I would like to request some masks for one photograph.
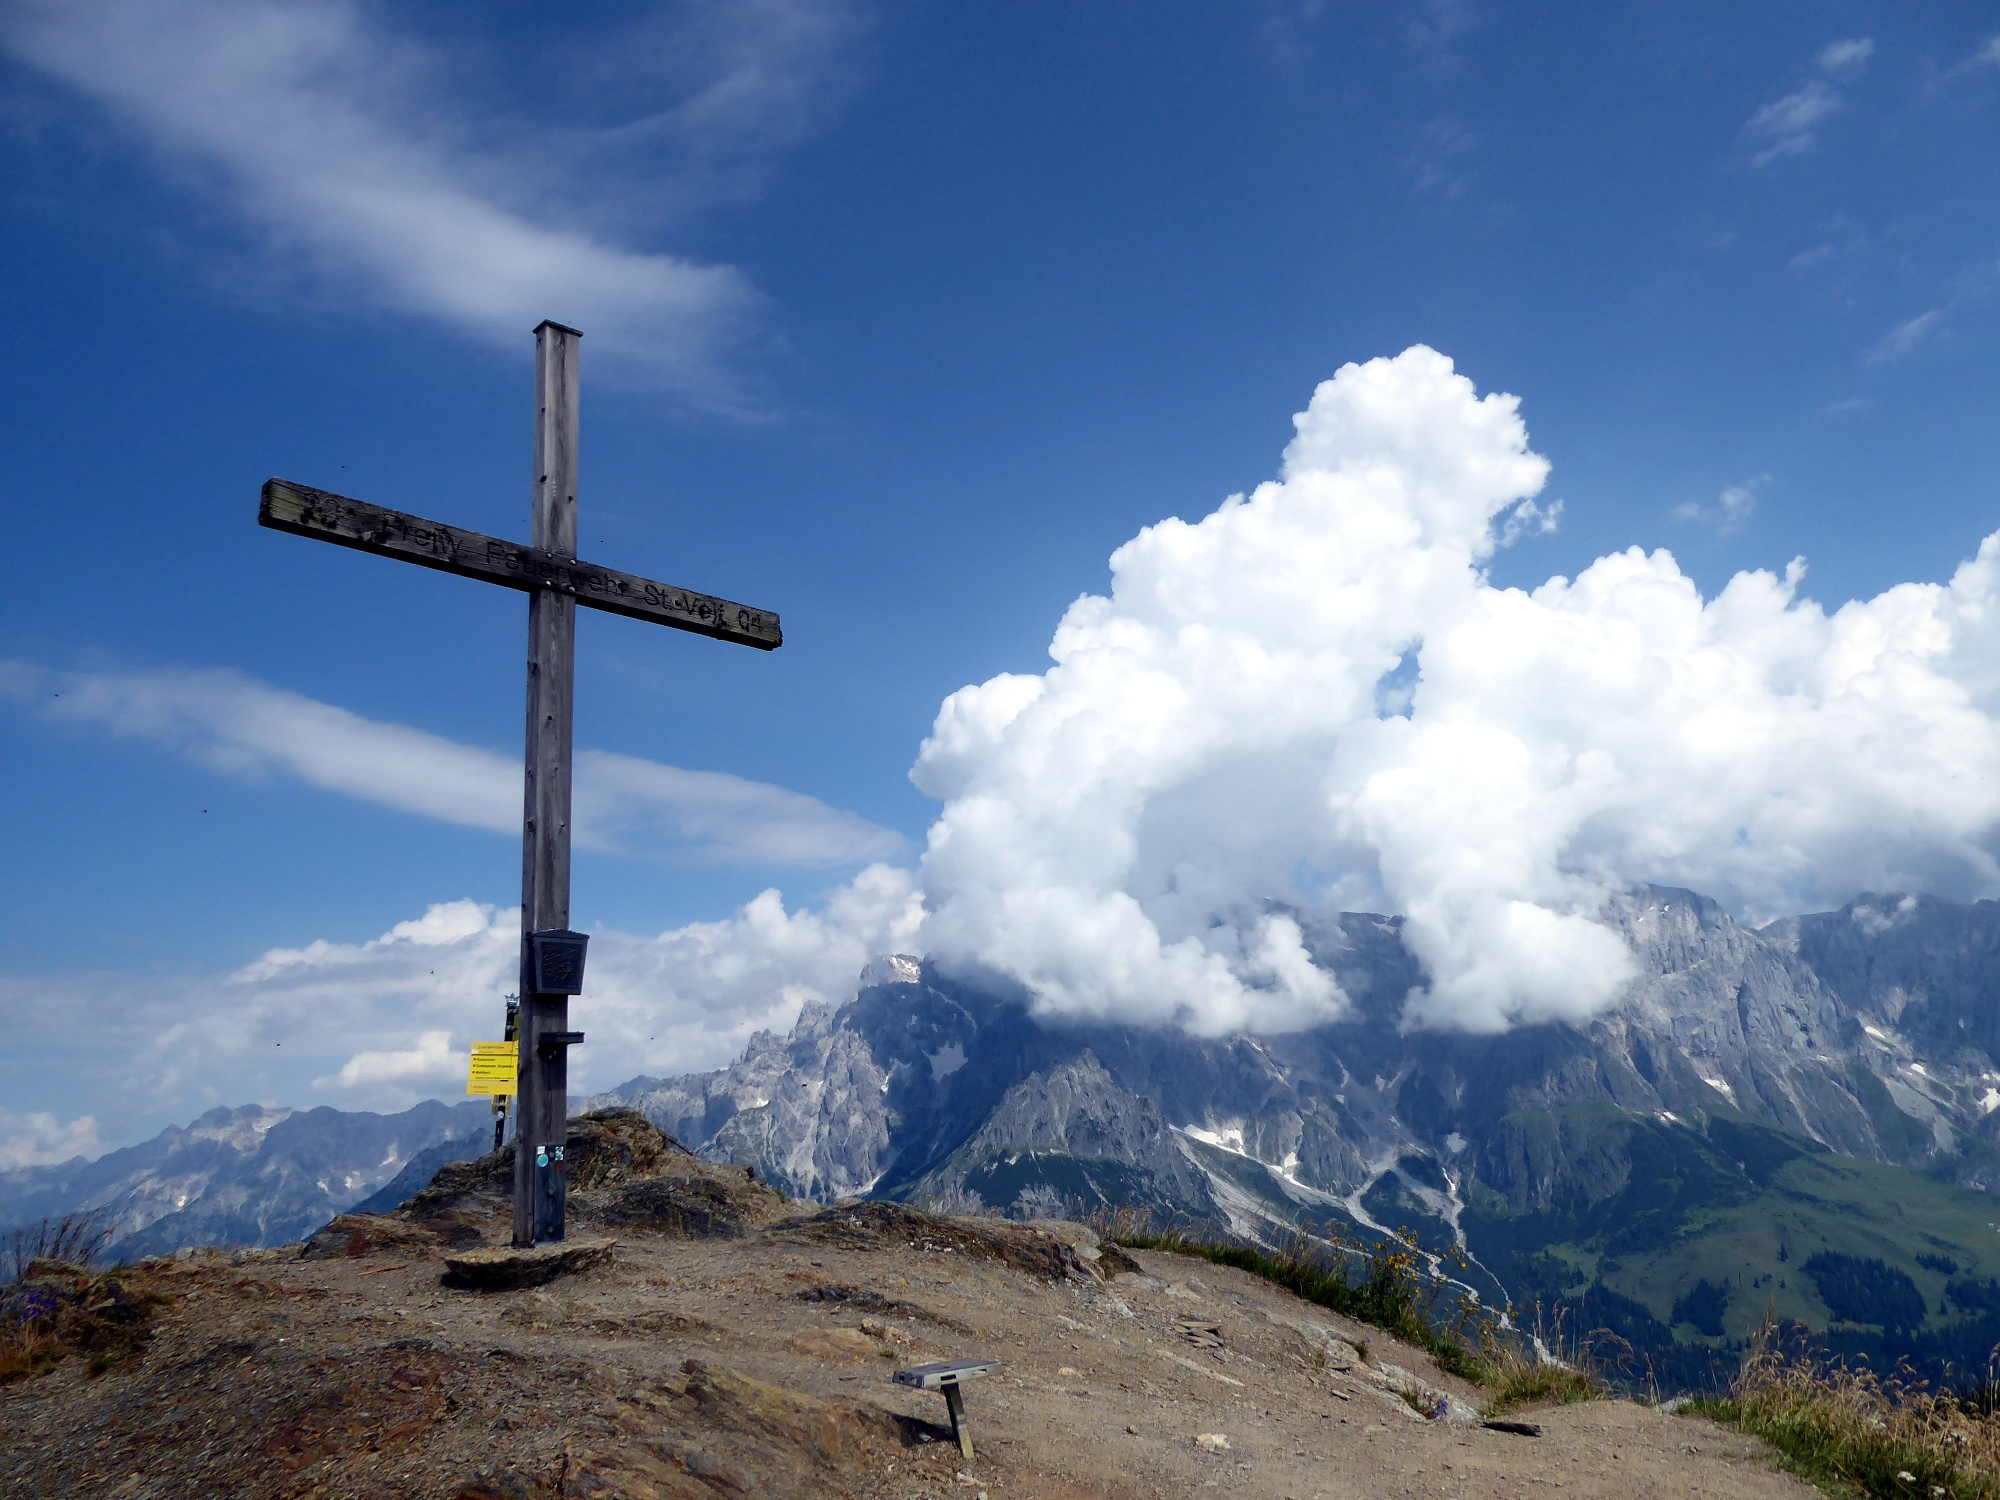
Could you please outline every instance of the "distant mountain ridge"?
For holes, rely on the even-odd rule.
[[[1024,1213],[1126,1206],[1270,1240],[1299,1227],[1370,1237],[1400,1230],[1433,1253],[1454,1245],[1471,1257],[1464,1281],[1488,1301],[1566,1305],[1581,1325],[1613,1328],[1659,1369],[1692,1384],[1767,1309],[1811,1323],[1858,1352],[1960,1360],[2000,1342],[2000,902],[1866,895],[1840,909],[1750,929],[1695,892],[1647,886],[1614,900],[1602,916],[1625,937],[1642,971],[1619,1005],[1585,1024],[1524,1026],[1494,1037],[1403,1031],[1402,998],[1424,978],[1394,916],[1297,914],[1308,949],[1356,1002],[1343,1021],[1292,1035],[1205,1039],[1170,1030],[1038,1021],[1021,998],[958,982],[907,954],[877,958],[845,1005],[808,1005],[787,1036],[760,1032],[728,1068],[664,1079],[643,1077],[574,1103],[578,1111],[626,1102],[710,1159],[748,1163],[794,1197],[896,1197]],[[116,1215],[126,1255],[201,1243],[268,1245],[306,1237],[340,1210],[384,1211],[491,1141],[484,1103],[428,1103],[397,1116],[226,1109],[99,1161],[0,1173],[0,1226],[84,1205]],[[1857,1308],[1904,1308],[1895,1327],[1848,1326]]]
[[[190,1245],[265,1246],[303,1239],[340,1212],[396,1177],[411,1159],[444,1142],[463,1138],[476,1144],[488,1108],[482,1100],[453,1106],[427,1101],[397,1115],[345,1112],[327,1106],[303,1111],[254,1105],[210,1110],[186,1127],[170,1127],[151,1140],[89,1160],[0,1171],[0,1227],[26,1224],[81,1209],[99,1210],[112,1223],[117,1254],[130,1257],[169,1252]]]
[[[1807,1138],[1843,1155],[1929,1169],[1982,1189],[2000,1185],[2000,904],[1864,896],[1839,912],[1789,919],[1758,932],[1734,921],[1716,902],[1687,891],[1647,886],[1613,902],[1604,915],[1636,954],[1643,972],[1617,1007],[1585,1025],[1528,1025],[1494,1037],[1401,1031],[1401,999],[1423,977],[1393,918],[1357,914],[1301,922],[1311,953],[1357,1001],[1352,1017],[1306,1033],[1206,1040],[1167,1030],[1037,1023],[1021,1002],[956,983],[909,957],[877,961],[847,1006],[808,1006],[787,1038],[761,1032],[730,1068],[668,1079],[638,1078],[594,1098],[636,1104],[665,1129],[713,1154],[734,1153],[801,1197],[907,1193],[961,1155],[1010,1091],[1088,1055],[1114,1090],[1152,1102],[1183,1139],[1281,1167],[1305,1186],[1342,1195],[1363,1188],[1405,1148],[1453,1160],[1513,1110],[1599,1102],[1668,1121],[1727,1112]],[[1515,1196],[1541,1191],[1498,1172]]]

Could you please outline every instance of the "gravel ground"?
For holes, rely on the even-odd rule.
[[[1237,1271],[1160,1253],[1136,1252],[1137,1271],[1101,1277],[1088,1231],[1001,1229],[894,1213],[877,1221],[779,1216],[730,1238],[684,1238],[633,1230],[619,1237],[608,1264],[527,1291],[455,1291],[441,1284],[443,1246],[410,1232],[348,1237],[362,1253],[307,1259],[296,1249],[149,1263],[130,1279],[170,1295],[146,1352],[94,1377],[77,1361],[0,1391],[0,1496],[196,1500],[406,1496],[426,1500],[542,1500],[546,1497],[987,1496],[988,1500],[1225,1495],[1288,1497],[1390,1496],[1765,1500],[1812,1495],[1757,1443],[1703,1421],[1613,1401],[1526,1413],[1543,1431],[1531,1438],[1418,1415],[1402,1392],[1466,1415],[1479,1393],[1438,1372],[1425,1355]],[[891,1383],[896,1367],[959,1356],[999,1359],[1002,1370],[965,1388],[977,1460],[969,1465],[950,1441],[942,1400]]]

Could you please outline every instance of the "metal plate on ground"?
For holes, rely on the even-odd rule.
[[[998,1361],[958,1360],[931,1364],[895,1371],[893,1377],[896,1383],[917,1389],[932,1390],[948,1385],[955,1385],[990,1374],[1000,1367]]]

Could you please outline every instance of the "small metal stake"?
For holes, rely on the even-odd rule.
[[[1000,1367],[995,1361],[958,1360],[894,1371],[893,1378],[896,1383],[916,1389],[937,1391],[944,1396],[951,1422],[953,1436],[967,1464],[974,1462],[974,1450],[964,1409],[961,1382],[986,1376]]]
[[[943,1385],[942,1389],[951,1422],[953,1435],[967,1464],[974,1462],[974,1451],[969,1429],[969,1424],[965,1418],[962,1393],[958,1383]]]

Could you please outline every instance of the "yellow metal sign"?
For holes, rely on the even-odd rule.
[[[466,1093],[470,1095],[513,1095],[518,1088],[518,1043],[504,1042],[476,1042],[472,1044]]]

